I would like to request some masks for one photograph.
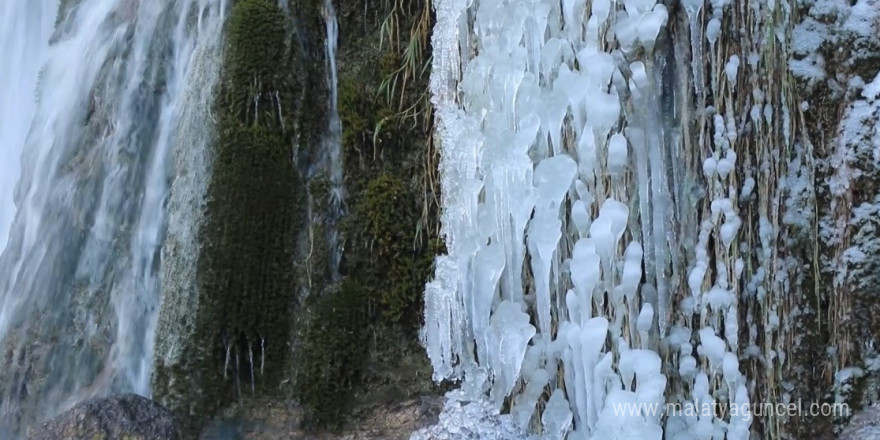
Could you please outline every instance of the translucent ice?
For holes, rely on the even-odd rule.
[[[552,260],[561,235],[562,224],[556,212],[540,211],[530,223],[528,235],[528,243],[532,269],[535,279],[539,326],[543,335],[549,335],[551,324],[550,276],[552,265]]]
[[[592,177],[595,169],[597,157],[596,144],[592,126],[587,124],[584,129],[579,138],[578,145],[578,156],[579,162],[578,167],[581,178],[588,179]]]
[[[740,63],[740,59],[738,55],[733,54],[725,66],[725,73],[729,82],[735,85],[738,71]]]
[[[586,48],[580,51],[577,55],[577,59],[582,71],[585,71],[593,88],[599,90],[605,90],[609,83],[614,72],[617,71],[616,63],[611,55],[605,52],[599,52],[594,49]],[[594,1],[594,8],[596,4]]]
[[[572,203],[571,216],[572,221],[578,231],[579,237],[586,237],[588,232],[590,217],[585,204],[582,200],[577,200]]]
[[[719,36],[721,28],[721,21],[717,18],[713,18],[708,22],[706,30],[706,36],[710,44],[710,47],[713,48]]]
[[[646,332],[650,331],[652,325],[654,312],[652,307],[650,303],[643,304],[643,306],[638,316],[637,327],[640,332]]]
[[[516,397],[511,413],[516,424],[523,429],[527,428],[530,420],[533,414],[537,403],[544,389],[551,377],[550,373],[544,369],[537,369],[528,376],[525,391]]]
[[[581,305],[583,316],[583,322],[590,317],[590,306],[592,299],[594,289],[598,285],[601,278],[601,265],[600,258],[591,239],[581,238],[575,245],[570,266],[571,270],[571,277]]]
[[[589,97],[591,104],[587,109],[587,115],[593,127],[594,134],[600,139],[604,140],[612,128],[617,124],[620,113],[620,103],[616,94],[603,92],[593,92]]]
[[[625,411],[621,414],[620,408],[633,408],[638,407],[638,400],[634,391],[612,390],[606,398],[606,404],[599,419],[596,432],[592,435],[591,439],[596,440],[624,439],[653,440],[661,440],[663,436],[661,426],[647,421],[638,411]]]
[[[725,351],[725,342],[715,334],[715,330],[710,327],[706,327],[699,331],[700,343],[698,350],[701,355],[706,357],[709,361],[712,369],[716,369],[721,368]]]
[[[496,242],[492,242],[481,248],[478,252],[476,260],[475,273],[477,277],[474,294],[472,295],[473,307],[472,315],[475,336],[477,340],[478,355],[480,359],[485,359],[488,353],[486,336],[489,324],[489,318],[492,305],[495,298],[499,280],[505,265],[505,259],[501,245]]]
[[[553,392],[545,408],[541,418],[544,429],[543,436],[548,439],[553,440],[557,439],[562,440],[570,428],[572,423],[572,413],[562,390],[557,388]]]
[[[605,21],[609,16],[611,8],[611,0],[594,0],[592,3],[592,15],[600,21]]]
[[[628,222],[629,211],[626,205],[613,199],[607,199],[602,205],[597,219],[591,224],[590,233],[599,255],[604,259],[609,259],[614,252],[616,246],[622,236]]]
[[[570,156],[564,154],[543,159],[534,170],[534,182],[538,192],[537,209],[559,209],[565,195],[568,191],[577,173],[577,164]]]
[[[617,133],[611,136],[608,146],[607,162],[608,168],[613,175],[619,175],[623,173],[627,162],[628,149],[627,146],[627,141],[623,134]]]
[[[490,321],[490,333],[489,362],[496,375],[492,392],[494,403],[499,407],[505,398],[513,388],[518,378],[528,344],[536,332],[535,328],[531,325],[529,315],[523,312],[519,304],[509,301],[502,301],[494,312]]]
[[[661,28],[666,25],[668,17],[668,12],[666,6],[661,3],[657,3],[650,13],[642,15],[638,23],[638,39],[649,52],[653,51],[654,43],[657,38]]]
[[[643,251],[640,243],[633,241],[628,244],[624,254],[624,263],[620,286],[622,291],[629,301],[632,301],[634,297],[642,278],[642,263]]]

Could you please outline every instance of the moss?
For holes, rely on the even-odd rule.
[[[313,426],[324,426],[333,425],[342,420],[342,416],[350,407],[353,386],[357,380],[368,351],[368,306],[368,291],[356,283],[348,280],[342,282],[338,289],[318,299],[313,306],[313,314],[308,321],[305,337],[305,342],[298,352],[296,359],[296,381],[295,392],[310,409],[309,423]]]
[[[249,382],[252,368],[225,367],[227,353],[247,359],[257,351],[267,364],[259,366],[267,382],[275,382],[278,378],[272,376],[286,359],[285,353],[289,330],[289,309],[292,302],[292,285],[290,266],[292,260],[295,207],[300,203],[301,191],[290,154],[282,136],[270,129],[262,127],[238,127],[222,132],[210,192],[214,197],[209,201],[208,210],[211,214],[203,234],[201,304],[208,304],[220,314],[212,324],[215,329],[212,340],[218,367],[239,370],[230,372]]]
[[[264,0],[240,0],[235,3],[229,19],[227,33],[228,37],[226,57],[224,61],[224,75],[225,86],[221,96],[226,112],[246,124],[262,123],[268,126],[281,125],[283,114],[278,114],[278,106],[289,101],[291,91],[287,85],[290,78],[290,66],[283,61],[288,51],[285,17],[276,2]]]
[[[202,232],[204,245],[200,262],[202,304],[210,304],[219,315],[211,323],[215,367],[226,376],[249,380],[252,376],[272,386],[279,379],[273,372],[279,371],[286,357],[292,285],[290,266],[293,256],[293,236],[297,228],[295,207],[302,203],[303,189],[294,167],[289,136],[281,127],[278,106],[265,104],[262,111],[253,102],[260,99],[270,101],[275,92],[288,91],[284,87],[287,65],[276,61],[284,58],[286,37],[283,15],[275,2],[266,0],[240,0],[233,8],[229,21],[228,49],[224,72],[221,130],[209,192],[208,220]],[[254,374],[255,364],[245,368],[228,366],[227,356],[249,359],[258,351],[266,363],[260,365],[260,374]]]
[[[205,220],[199,231],[200,247],[197,264],[198,310],[193,317],[193,337],[180,349],[184,364],[158,365],[154,376],[154,389],[157,398],[184,420],[190,421],[187,431],[192,434],[217,410],[246,390],[250,393],[274,393],[283,378],[290,355],[291,314],[296,290],[292,270],[295,238],[301,228],[305,189],[296,168],[291,145],[295,133],[285,129],[284,119],[293,112],[294,80],[288,59],[289,47],[284,15],[274,0],[238,0],[230,11],[224,60],[216,103],[219,131],[207,195]]]
[[[340,77],[339,110],[343,128],[343,153],[350,210],[343,227],[346,243],[343,270],[371,291],[371,300],[378,305],[380,325],[403,323],[408,330],[416,327],[420,319],[424,284],[431,276],[434,253],[440,246],[434,226],[439,209],[431,195],[422,187],[425,177],[429,142],[430,120],[413,120],[398,108],[417,109],[424,104],[420,100],[427,85],[427,74],[408,81],[405,89],[396,89],[392,94],[383,81],[402,66],[404,41],[389,42],[386,35],[381,50],[377,42],[383,37],[379,24],[390,10],[377,3],[378,20],[364,14],[354,5],[342,6],[343,29],[364,29],[363,33],[347,36],[351,49],[340,54]],[[409,29],[418,21],[424,4],[418,1],[398,18],[400,29]]]

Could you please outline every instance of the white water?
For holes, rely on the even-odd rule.
[[[328,165],[330,188],[330,224],[328,230],[328,247],[330,251],[331,274],[334,279],[338,279],[342,251],[339,241],[339,232],[337,223],[341,218],[345,209],[344,201],[345,197],[343,167],[341,154],[342,130],[341,120],[338,111],[338,76],[336,59],[338,47],[338,23],[335,9],[333,5],[333,0],[325,0],[323,12],[326,24],[327,31],[325,44],[330,95],[327,118],[329,126],[324,136],[325,150],[328,157]]]
[[[49,45],[49,37],[54,27],[57,0],[34,0],[30,1],[5,1],[0,4],[0,61],[0,90],[2,94],[0,101],[0,251],[5,247],[8,235],[16,210],[14,203],[14,189],[20,174],[20,157],[36,107],[35,97],[40,68],[44,64]]]
[[[23,151],[15,217],[0,262],[0,343],[13,348],[19,364],[0,367],[4,380],[2,416],[3,438],[17,436],[21,425],[48,416],[87,397],[125,390],[149,396],[155,324],[160,300],[158,273],[160,248],[165,234],[165,203],[173,170],[169,159],[175,148],[185,148],[201,140],[193,130],[178,131],[194,113],[186,107],[206,105],[197,90],[213,86],[200,73],[198,65],[206,62],[205,45],[217,45],[224,6],[222,0],[140,0],[83,0],[59,23],[50,46],[45,28],[55,21],[56,5],[25,0],[10,0],[0,6],[0,23],[19,23],[37,28],[8,32],[4,25],[0,47],[29,49],[46,63],[31,60],[11,68],[5,63],[0,69],[4,97],[9,84],[34,85],[42,68],[38,90],[11,95],[20,103],[4,101],[2,121],[15,121],[17,126],[0,129],[3,157],[0,220],[13,216],[6,202],[9,158]],[[9,116],[9,105],[34,110]],[[29,105],[25,95],[38,98],[35,106]]]

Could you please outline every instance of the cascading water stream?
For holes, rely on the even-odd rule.
[[[344,213],[345,207],[344,174],[341,154],[342,130],[341,120],[338,111],[338,76],[336,59],[338,47],[338,23],[335,9],[333,5],[333,0],[325,0],[323,12],[327,29],[326,40],[327,76],[330,93],[328,109],[328,128],[324,136],[325,150],[328,157],[328,168],[330,187],[329,213],[330,225],[328,232],[328,248],[330,252],[330,264],[331,274],[334,279],[338,279],[342,250],[339,240],[338,222]]]
[[[211,89],[215,76],[203,77],[201,66],[216,57],[225,0],[192,0],[162,1],[85,0],[67,5],[50,40],[44,31],[30,30],[32,41],[1,33],[0,47],[48,45],[44,64],[0,78],[15,84],[26,84],[25,74],[40,78],[33,121],[11,119],[31,128],[26,140],[4,131],[2,148],[23,151],[20,181],[15,200],[18,209],[0,264],[0,339],[11,355],[2,366],[2,407],[0,411],[3,438],[15,438],[23,427],[88,397],[122,391],[149,395],[155,325],[159,304],[159,251],[164,238],[166,199],[173,174],[170,158],[173,150],[201,143],[204,133],[188,128],[198,113],[187,108],[207,105],[197,89]],[[54,4],[35,9],[30,1],[15,1],[0,6],[0,21],[35,22],[15,15],[40,11],[55,20]]]
[[[4,60],[0,69],[0,88],[4,97],[0,102],[0,251],[5,247],[11,225],[15,215],[14,190],[20,174],[20,162],[21,154],[36,107],[35,98],[40,69],[44,63],[49,46],[49,37],[54,29],[57,0],[25,1],[7,1],[0,4],[0,59]]]

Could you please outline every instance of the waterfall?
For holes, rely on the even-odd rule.
[[[328,105],[328,128],[324,136],[325,150],[328,157],[328,165],[330,189],[329,212],[330,227],[328,229],[328,248],[330,252],[330,266],[331,274],[334,279],[339,279],[339,267],[342,255],[342,249],[339,240],[339,232],[338,223],[344,213],[344,200],[345,196],[343,167],[341,154],[342,132],[341,120],[338,111],[338,77],[336,60],[338,45],[338,22],[332,0],[324,0],[323,12],[327,30],[326,41],[327,77],[330,94]]]
[[[11,224],[15,215],[14,191],[20,172],[20,157],[35,109],[35,97],[40,68],[44,62],[48,47],[48,40],[54,26],[54,20],[57,5],[57,1],[8,1],[0,4],[0,56],[5,60],[0,70],[0,87],[4,97],[0,103],[0,251],[5,247]]]
[[[174,172],[171,159],[175,151],[201,144],[205,131],[192,130],[192,119],[200,116],[189,108],[209,105],[199,90],[211,90],[214,78],[201,73],[207,57],[217,56],[217,51],[204,51],[204,46],[217,43],[225,0],[132,1],[120,0],[87,0],[63,3],[53,35],[48,35],[58,7],[52,2],[12,1],[0,5],[0,48],[20,50],[34,47],[30,59],[11,70],[6,63],[0,70],[3,90],[16,90],[12,103],[4,102],[1,124],[12,120],[14,126],[0,125],[5,168],[21,150],[20,178],[15,191],[15,215],[0,262],[0,340],[7,351],[2,368],[2,437],[16,437],[23,427],[92,396],[125,390],[149,396],[155,324],[160,301],[159,254],[164,239],[167,196]],[[10,215],[6,172],[0,192],[2,220]],[[16,105],[17,114],[7,114],[9,105]],[[4,24],[17,22],[23,29]],[[29,130],[26,136],[14,130]]]

